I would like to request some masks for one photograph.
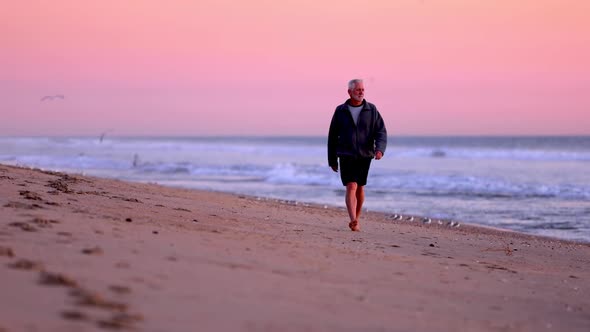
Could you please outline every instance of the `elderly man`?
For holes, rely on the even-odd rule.
[[[383,156],[387,143],[387,132],[383,119],[375,106],[364,99],[364,85],[362,79],[354,79],[348,82],[348,93],[350,97],[345,103],[338,106],[335,111],[330,124],[328,139],[328,163],[334,172],[338,172],[339,167],[342,182],[346,189],[345,201],[350,219],[349,227],[353,231],[360,231],[359,220],[365,196],[364,191],[371,162],[373,158],[380,160]]]

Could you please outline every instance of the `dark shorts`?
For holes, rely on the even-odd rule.
[[[339,162],[340,174],[343,185],[346,186],[346,184],[352,182],[356,182],[360,186],[366,185],[369,169],[371,162],[372,158],[359,158],[339,157]]]

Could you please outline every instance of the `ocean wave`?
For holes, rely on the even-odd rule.
[[[412,148],[394,147],[388,153],[388,155],[393,155],[397,158],[410,158],[414,157],[425,158],[445,158],[468,159],[491,160],[508,160],[531,161],[590,161],[590,152],[582,151],[563,151],[545,150],[523,149],[505,149],[479,148],[475,149],[467,148],[443,148],[421,147]]]
[[[59,170],[63,169],[81,171],[91,169],[116,170],[123,170],[128,169],[131,165],[131,163],[120,161],[83,155],[69,156],[32,155],[24,155],[18,156],[8,155],[0,156],[0,160],[12,164],[38,168]]]
[[[494,178],[456,175],[396,174],[380,175],[379,181],[373,181],[371,186],[380,190],[394,189],[396,191],[402,191],[416,195],[435,196],[450,196],[492,198],[556,198],[572,200],[583,199],[590,199],[590,186],[570,184],[549,185],[541,183],[516,183]]]

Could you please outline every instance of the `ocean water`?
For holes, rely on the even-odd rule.
[[[390,213],[413,214],[484,225],[590,243],[590,137],[390,137],[385,157],[379,161],[373,161],[366,190],[365,208]],[[327,166],[326,137],[137,137],[107,137],[101,140],[95,137],[0,137],[0,163],[34,167],[142,182],[156,182],[163,185],[202,189],[344,207],[344,189],[337,174]]]

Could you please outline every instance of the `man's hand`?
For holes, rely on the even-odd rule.
[[[334,166],[330,166],[331,168],[334,172],[338,172],[338,166],[336,165]]]
[[[376,160],[380,160],[383,156],[383,153],[380,151],[376,151],[375,158]]]

